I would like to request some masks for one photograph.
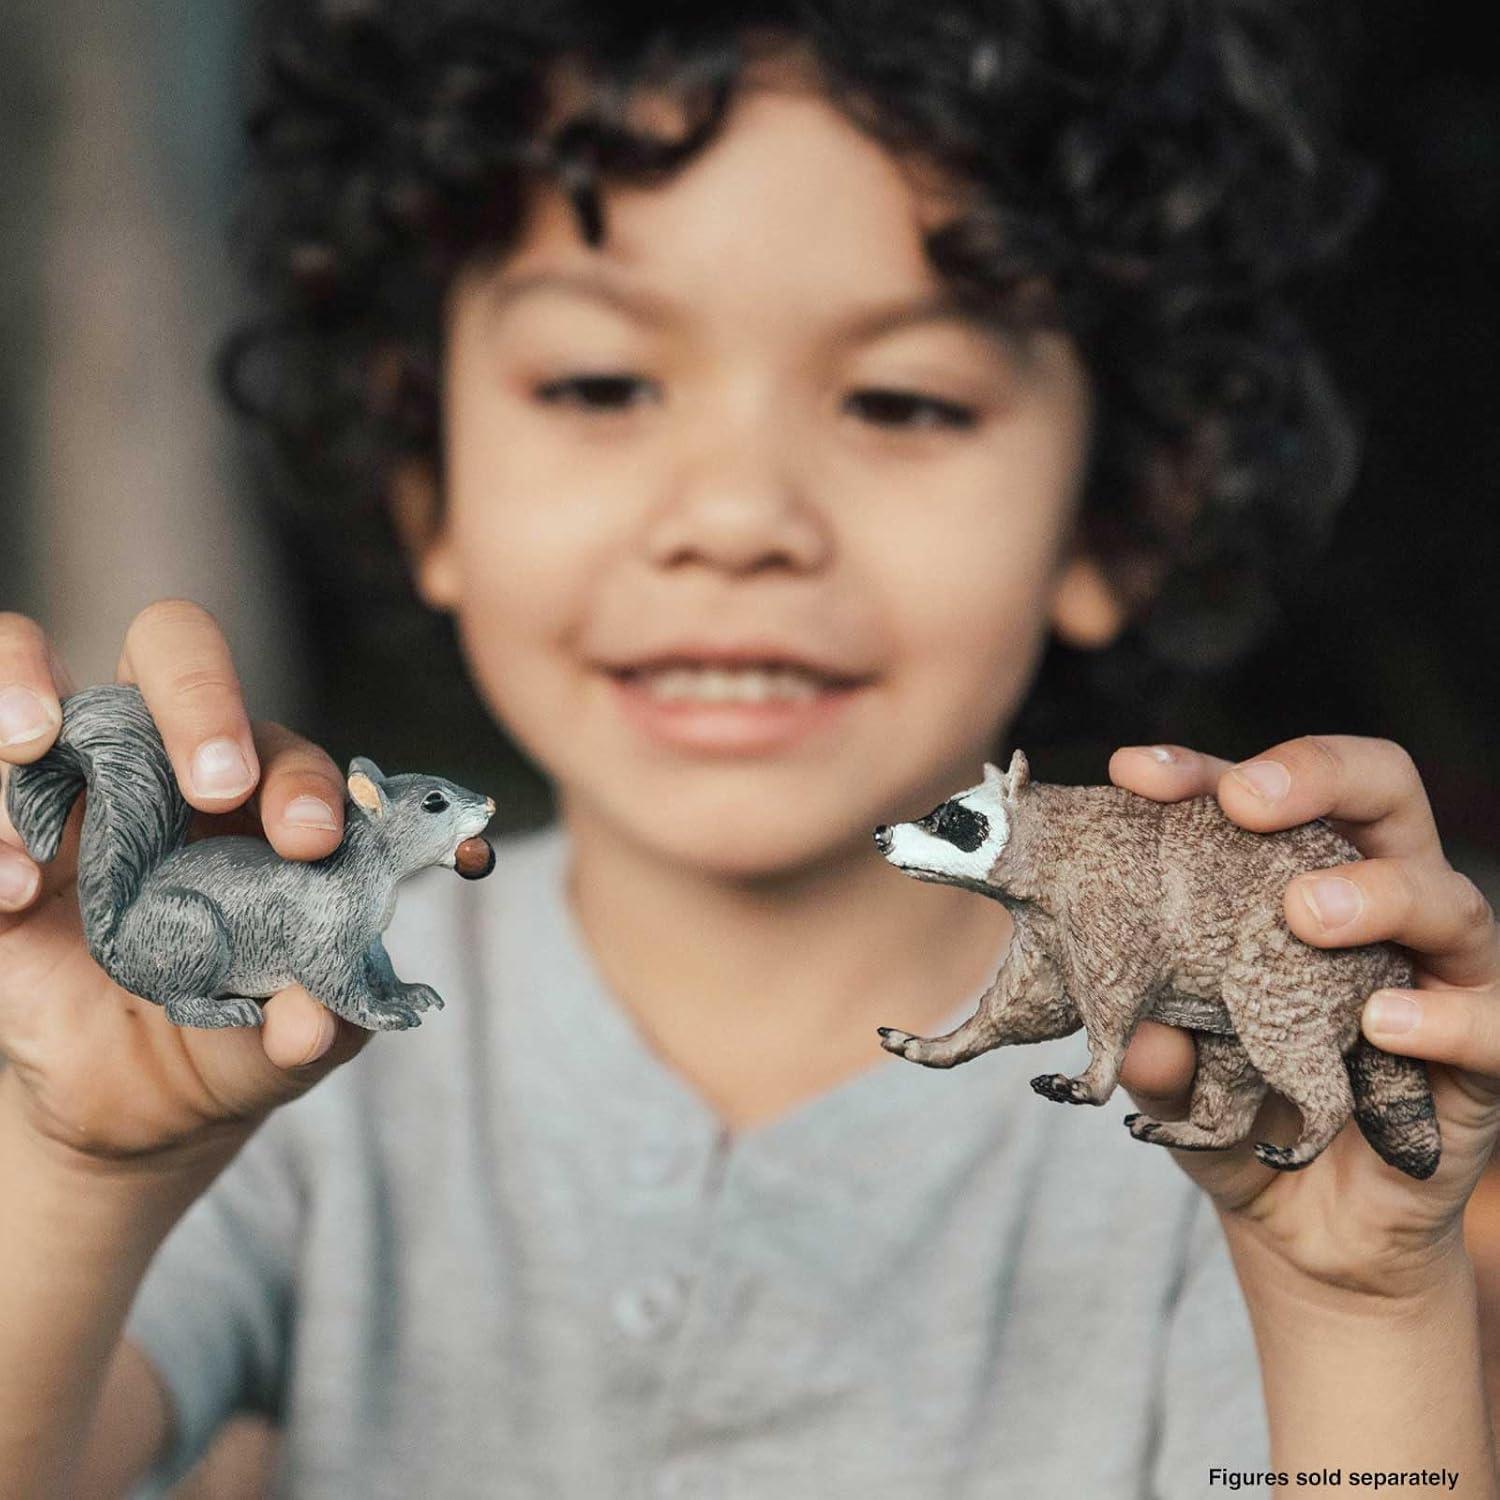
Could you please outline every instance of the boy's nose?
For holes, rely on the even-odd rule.
[[[874,829],[874,840],[878,850],[883,853],[888,852],[893,842],[890,828],[886,825],[880,825]]]

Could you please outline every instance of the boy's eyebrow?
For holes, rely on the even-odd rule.
[[[526,295],[538,291],[564,291],[599,301],[641,321],[664,324],[683,321],[682,311],[668,299],[642,289],[627,288],[603,276],[587,271],[540,270],[501,278],[493,285],[492,298],[496,310],[504,310]]]
[[[495,309],[507,308],[526,295],[538,291],[561,291],[596,300],[643,322],[666,326],[685,324],[690,315],[683,306],[656,292],[623,285],[604,275],[589,271],[539,270],[500,278],[492,287]],[[868,305],[853,312],[836,326],[836,338],[852,342],[867,340],[905,326],[929,322],[954,322],[976,331],[1002,337],[1008,332],[1000,318],[987,317],[970,302],[965,302],[944,288],[924,297]]]

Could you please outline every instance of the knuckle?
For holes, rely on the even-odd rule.
[[[1451,872],[1453,882],[1453,898],[1456,915],[1464,930],[1486,935],[1495,925],[1495,913],[1490,899],[1477,883],[1465,873],[1455,870]]]
[[[1397,908],[1396,915],[1403,921],[1412,915],[1419,905],[1422,894],[1420,883],[1409,861],[1398,859],[1383,861],[1388,877],[1387,899]]]
[[[1456,992],[1444,998],[1443,1004],[1456,1014],[1456,1029],[1462,1038],[1465,1051],[1472,1054],[1478,1052],[1493,1054],[1500,1037],[1496,1036],[1493,1004],[1481,1003],[1479,997],[1463,992]]]
[[[1381,753],[1389,760],[1395,773],[1408,788],[1420,786],[1421,782],[1420,772],[1412,755],[1406,748],[1397,742],[1387,739],[1376,740]]]
[[[238,701],[238,685],[221,665],[207,663],[180,669],[172,675],[169,691],[173,698],[199,708],[222,709],[225,700]]]
[[[1333,775],[1341,774],[1345,766],[1343,758],[1329,736],[1317,734],[1302,736],[1293,744],[1321,768]]]

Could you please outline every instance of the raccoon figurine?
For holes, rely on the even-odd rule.
[[[1014,935],[1005,960],[973,1017],[945,1036],[924,1039],[887,1026],[878,1029],[886,1050],[927,1066],[950,1067],[1000,1045],[1043,1041],[1086,1029],[1090,1062],[1077,1078],[1052,1073],[1032,1079],[1034,1090],[1058,1102],[1101,1105],[1111,1094],[1137,1021],[1146,1018],[1192,1031],[1198,1057],[1188,1119],[1169,1122],[1134,1112],[1125,1121],[1135,1139],[1186,1149],[1223,1149],[1247,1137],[1268,1087],[1295,1104],[1302,1116],[1300,1136],[1290,1147],[1256,1142],[1254,1154],[1269,1167],[1291,1171],[1313,1162],[1353,1114],[1367,1141],[1384,1160],[1414,1178],[1429,1178],[1440,1159],[1439,1131],[1425,1063],[1383,1052],[1365,1040],[1359,1024],[1364,1001],[1375,988],[1412,986],[1412,966],[1402,951],[1386,943],[1323,950],[1301,942],[1284,921],[1283,893],[1291,877],[1358,859],[1358,851],[1322,820],[1274,833],[1251,832],[1228,820],[1212,795],[1169,804],[1111,786],[1079,787],[1031,783],[1026,757],[1016,750],[1006,773],[986,762],[983,781],[913,821],[874,829],[876,846],[888,862],[917,879],[964,887],[1003,902],[1014,916]]]

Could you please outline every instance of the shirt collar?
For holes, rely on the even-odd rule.
[[[519,1010],[497,1033],[504,1046],[518,1040],[528,1043],[528,1067],[555,1069],[570,1095],[581,1094],[601,1115],[600,1128],[635,1130],[644,1116],[660,1120],[662,1127],[718,1136],[728,1133],[715,1109],[655,1051],[599,973],[566,891],[571,849],[561,822],[513,837],[505,882],[488,905],[497,918],[491,925],[487,969],[505,977],[502,988]],[[730,1135],[738,1155],[825,1175],[859,1169],[887,1170],[896,1143],[945,1135],[1002,1130],[1020,1097],[1032,1099],[1023,1082],[1036,1067],[1027,1047],[1000,1048],[955,1069],[931,1069],[883,1054],[870,1067],[765,1123]],[[972,1014],[989,980],[962,999],[932,1034],[946,1033]]]

